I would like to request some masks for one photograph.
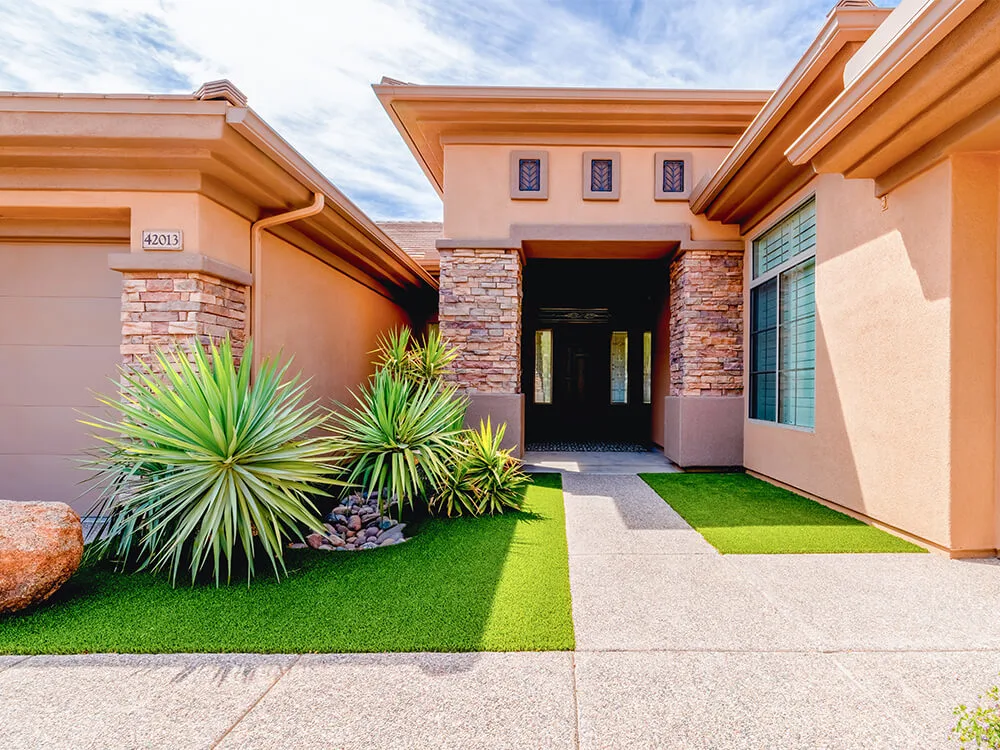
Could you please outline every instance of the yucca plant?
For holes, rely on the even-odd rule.
[[[380,512],[387,513],[386,504],[396,500],[401,508],[429,498],[455,463],[455,457],[461,446],[462,426],[466,405],[465,400],[457,395],[454,387],[442,387],[434,383],[420,383],[396,376],[389,369],[381,369],[354,395],[357,405],[352,408],[341,405],[332,422],[333,441],[338,456],[348,471],[346,482],[379,493]]]
[[[477,500],[476,504],[480,513],[501,513],[508,508],[517,509],[521,507],[525,487],[529,480],[526,474],[521,470],[519,461],[513,457],[509,450],[501,448],[506,426],[501,423],[494,432],[489,417],[485,422],[481,421],[478,429],[468,430],[466,434],[463,468],[468,480],[475,489]]]
[[[446,474],[433,495],[429,504],[430,509],[435,513],[442,513],[448,517],[459,516],[466,514],[476,516],[481,514],[480,502],[475,484],[470,476],[463,451],[456,462]]]
[[[412,377],[418,381],[431,382],[439,382],[446,370],[456,358],[458,354],[457,348],[448,346],[437,331],[431,331],[420,345],[412,349]]]
[[[411,348],[411,330],[406,326],[392,330],[378,338],[376,351],[370,353],[377,355],[374,363],[378,371],[386,371],[395,377],[401,379],[412,379],[414,372],[414,360]]]
[[[203,570],[210,569],[216,585],[230,581],[235,558],[245,558],[248,585],[256,572],[255,562],[261,555],[279,577],[285,570],[283,551],[286,537],[301,537],[300,526],[319,531],[324,530],[310,496],[327,494],[325,488],[337,483],[327,437],[310,437],[310,432],[324,424],[328,415],[313,402],[303,403],[306,386],[298,377],[285,381],[288,365],[265,359],[251,380],[252,343],[248,342],[241,364],[237,364],[229,338],[207,350],[199,341],[185,351],[155,352],[156,366],[143,365],[137,370],[121,370],[119,398],[101,397],[97,400],[117,413],[113,420],[92,418],[83,423],[97,429],[103,445],[89,464],[102,491],[90,514],[101,518],[88,554],[155,571],[167,570],[174,586],[183,568],[194,582]]]

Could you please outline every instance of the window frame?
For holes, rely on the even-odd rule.
[[[814,279],[819,265],[815,262],[819,231],[818,211],[816,217],[815,240],[811,249],[798,253],[777,266],[754,278],[756,259],[754,255],[754,245],[769,232],[810,203],[816,203],[816,192],[811,192],[787,211],[783,213],[749,238],[749,250],[748,267],[749,281],[747,299],[747,340],[746,344],[747,360],[745,365],[746,379],[746,419],[751,423],[793,430],[813,434],[816,430],[816,406],[814,397],[813,426],[809,427],[781,422],[781,390],[781,275],[795,267],[814,259]],[[753,289],[774,280],[775,281],[777,318],[775,328],[775,419],[771,420],[750,416],[751,398],[750,370],[752,366],[749,328],[753,318],[752,295]]]

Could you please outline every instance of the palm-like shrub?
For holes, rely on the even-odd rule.
[[[446,370],[456,358],[458,353],[457,348],[448,346],[437,331],[431,331],[420,346],[414,348],[411,353],[412,361],[412,369],[411,378],[421,382],[438,382]]]
[[[285,382],[288,365],[265,359],[251,383],[252,343],[248,343],[242,363],[237,366],[229,339],[207,350],[198,342],[185,353],[156,352],[157,366],[122,371],[119,398],[98,397],[100,402],[117,413],[114,420],[94,419],[85,423],[101,431],[102,446],[89,464],[102,491],[91,513],[102,518],[89,554],[156,571],[168,569],[173,585],[184,568],[194,582],[201,570],[211,569],[216,585],[230,579],[235,558],[245,558],[248,584],[255,574],[255,558],[263,555],[278,576],[285,570],[283,556],[284,538],[301,536],[300,525],[322,532],[323,528],[310,497],[335,482],[336,469],[329,463],[330,445],[326,438],[309,437],[310,432],[324,423],[328,416],[313,403],[303,403],[306,385],[297,377]]]
[[[334,416],[332,424],[333,443],[338,457],[348,468],[347,482],[379,494],[380,512],[385,513],[387,501],[398,500],[400,508],[426,498],[443,483],[461,446],[462,426],[466,405],[452,387],[443,387],[435,382],[417,382],[397,376],[388,369],[381,369],[355,396],[357,404],[354,408],[343,407]]]
[[[377,370],[387,372],[399,379],[409,380],[418,383],[439,383],[446,368],[453,362],[457,355],[457,349],[446,345],[438,332],[432,330],[421,344],[415,343],[410,328],[404,327],[391,331],[379,338],[375,363]]]
[[[501,447],[507,425],[501,423],[494,432],[489,417],[485,423],[481,421],[478,430],[467,430],[461,469],[474,494],[476,507],[479,513],[501,513],[508,509],[519,509],[523,500],[524,488],[529,479],[520,468],[520,464],[509,451]]]

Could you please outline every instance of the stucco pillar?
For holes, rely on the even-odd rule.
[[[470,399],[466,424],[476,427],[480,420],[489,415],[494,425],[506,422],[505,447],[512,447],[519,456],[523,452],[524,396],[520,391],[521,369],[521,331],[522,265],[519,250],[507,248],[493,249],[441,249],[440,254],[439,325],[441,336],[458,349],[459,354],[448,376]]]
[[[248,272],[196,254],[157,255],[142,253],[122,253],[109,256],[110,267],[123,273],[122,300],[122,341],[120,349],[124,366],[128,366],[143,362],[154,364],[155,349],[190,343],[196,337],[205,343],[230,336],[237,359],[242,357],[247,333],[248,303],[252,279]]]
[[[664,453],[679,466],[736,466],[742,464],[743,413],[743,251],[700,249],[683,251],[672,260],[670,268],[669,312],[670,388],[664,411]]]

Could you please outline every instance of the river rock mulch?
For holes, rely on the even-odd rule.
[[[292,548],[312,548],[325,551],[348,551],[369,550],[399,544],[408,540],[403,536],[406,525],[379,513],[377,494],[366,496],[357,493],[348,497],[324,517],[326,534],[315,533],[308,535],[305,543],[295,543],[288,545]]]

